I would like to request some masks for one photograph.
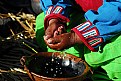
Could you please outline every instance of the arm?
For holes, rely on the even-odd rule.
[[[45,29],[47,28],[49,24],[49,20],[52,19],[58,19],[60,23],[61,22],[65,23],[69,22],[68,16],[70,13],[70,9],[72,5],[72,2],[69,0],[40,0],[42,8],[46,16],[44,21],[44,25]]]
[[[112,1],[114,2],[104,2],[104,4],[96,11],[94,11],[90,10],[85,13],[85,17],[87,20],[88,21],[84,23],[79,25],[76,27],[72,29],[80,38],[81,40],[90,50],[95,51],[96,51],[95,49],[99,47],[102,44],[108,40],[109,40],[113,37],[119,34],[121,34],[121,2],[117,1]]]

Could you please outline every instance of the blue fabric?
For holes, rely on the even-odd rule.
[[[105,44],[107,45],[101,46],[100,45],[101,50],[97,52],[91,52],[86,48],[83,50],[85,51],[84,54],[85,59],[88,64],[93,67],[96,68],[100,66],[107,72],[108,77],[114,81],[121,81],[121,74],[120,70],[121,66],[121,51],[120,53],[121,45],[121,36],[117,36],[115,35],[120,34],[121,30],[121,0],[104,0],[104,2],[102,6],[96,11],[90,10],[85,13],[85,18],[93,23],[93,26],[90,27],[96,27],[98,30],[100,34],[98,37],[102,37],[104,40],[105,43],[106,41],[109,42]],[[45,13],[48,8],[48,7],[53,5],[55,7],[57,4],[60,5],[62,6],[65,5],[65,6],[63,7],[68,9],[67,4],[66,5],[65,4],[62,3],[62,5],[61,4],[61,2],[67,1],[68,2],[70,0],[52,0],[57,2],[53,2],[50,0],[40,0],[42,1],[41,3],[43,7]],[[65,15],[71,15],[67,12],[69,11],[64,10],[63,13],[65,13]],[[38,37],[38,41],[40,41],[41,38],[39,38],[41,34],[38,34],[37,32]],[[96,76],[100,78],[98,79],[101,80],[100,77],[101,76]],[[71,6],[69,2],[68,6]],[[40,21],[38,18],[38,22],[40,25],[39,21]],[[102,80],[105,81],[110,81],[108,80]],[[77,23],[74,19],[73,21]],[[80,47],[79,51],[81,49]],[[42,33],[41,30],[40,32]],[[108,40],[109,40],[111,41],[107,41]],[[82,23],[81,21],[80,23]],[[97,79],[96,81],[98,81]],[[41,17],[40,18],[41,20]],[[113,37],[115,38],[112,38]],[[69,51],[70,53],[70,50]],[[94,78],[95,80],[95,77]]]
[[[104,0],[103,5],[100,7],[99,7],[98,11],[88,10],[85,14],[85,19],[86,19],[92,22],[94,26],[92,27],[96,27],[98,30],[100,35],[97,36],[97,38],[100,37],[98,38],[103,38],[103,42],[105,42],[118,34],[120,34],[121,30],[121,0]],[[53,7],[52,11],[55,7],[56,9],[56,6],[60,6],[64,8],[62,12],[59,14],[63,14],[61,15],[68,17],[70,15],[71,7],[74,4],[70,1],[72,0],[40,0],[41,3],[40,3],[45,14],[46,16],[46,12],[50,6],[54,6]],[[102,44],[100,44],[94,47],[95,48],[96,48]]]
[[[50,6],[53,6],[53,10],[52,8],[53,11],[55,7],[56,8],[58,6],[60,6],[64,8],[64,9],[61,13],[62,15],[68,17],[70,13],[71,9],[70,11],[70,6],[72,6],[73,2],[72,4],[71,0],[40,0],[40,4],[42,8],[42,9],[44,12],[46,16],[46,12]]]
[[[121,2],[119,2],[114,0],[110,2],[104,2],[104,4],[97,10],[99,11],[96,11],[90,10],[85,13],[85,17],[86,19],[91,21],[97,28],[100,34],[99,38],[100,37],[103,37],[105,43],[106,40],[108,40],[113,37],[117,35],[118,34],[120,34],[121,30]]]

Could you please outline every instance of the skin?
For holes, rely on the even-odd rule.
[[[65,33],[58,35],[54,37],[47,40],[46,43],[51,49],[58,50],[63,50],[68,48],[72,46],[74,46],[72,45],[79,43],[77,44],[82,44],[82,43],[79,37],[74,33]]]
[[[54,19],[50,21],[49,24],[48,28],[46,29],[44,38],[45,42],[48,46],[49,47],[52,49],[57,50],[63,50],[68,48],[72,46],[77,43],[79,44],[83,44],[82,43],[78,35],[73,32],[71,32],[67,33],[65,27],[65,25],[58,23],[58,20]]]
[[[49,24],[46,30],[45,31],[45,36],[44,37],[45,41],[50,38],[54,37],[58,35],[66,32],[66,26],[63,22],[62,24],[58,19],[51,19],[49,22]]]

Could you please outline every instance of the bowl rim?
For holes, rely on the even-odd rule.
[[[78,57],[69,53],[65,53],[68,55],[74,58],[77,58],[77,61],[79,58],[80,62],[83,62],[86,67],[84,70],[85,71],[81,74],[73,77],[65,77],[67,78],[63,77],[65,78],[61,77],[63,78],[58,77],[60,78],[54,77],[48,77],[37,74],[29,70],[25,64],[24,62],[24,68],[27,72],[28,75],[30,72],[31,76],[30,74],[31,77],[35,76],[43,79],[54,80],[54,79],[59,80],[68,80],[77,78],[82,77],[87,74],[90,70],[90,67],[89,66],[85,61]],[[46,53],[48,53],[48,56],[53,55],[51,54],[54,52],[40,52],[38,53],[32,54],[30,57],[38,55],[36,56],[40,56],[40,54],[43,55]],[[55,52],[53,53],[57,55],[60,53],[60,52]],[[23,56],[24,58],[25,63],[27,61],[25,60],[26,58],[25,59],[26,56]],[[49,54],[50,54],[51,55],[49,55]]]

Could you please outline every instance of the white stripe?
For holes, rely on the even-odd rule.
[[[52,8],[54,7],[50,6],[47,11],[46,14],[46,16],[50,14],[51,14],[52,10]]]
[[[86,38],[94,36],[98,35],[97,34],[97,33],[95,29],[91,30],[83,34],[82,35]]]
[[[80,31],[83,31],[84,30],[88,27],[92,25],[91,24],[90,22],[85,22],[87,23],[82,24],[79,26],[78,27],[80,28],[76,28]]]
[[[103,38],[96,38],[98,39],[94,39],[90,41],[89,40],[89,44],[92,46],[94,46],[103,41],[101,39]]]
[[[61,12],[63,8],[59,6],[58,6],[54,9],[53,13],[57,14]]]

